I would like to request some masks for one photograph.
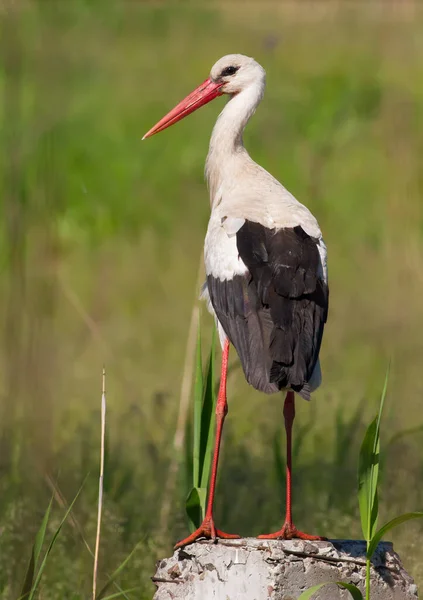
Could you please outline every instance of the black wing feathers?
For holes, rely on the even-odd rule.
[[[247,380],[256,388],[267,393],[275,392],[283,388],[290,388],[309,398],[308,384],[317,361],[325,322],[327,317],[328,295],[327,285],[321,280],[322,266],[316,240],[308,235],[300,226],[276,230],[271,230],[257,223],[246,221],[237,234],[237,245],[240,257],[250,272],[245,276],[236,276],[231,280],[225,282],[208,275],[208,286],[211,300],[220,323],[239,354]]]

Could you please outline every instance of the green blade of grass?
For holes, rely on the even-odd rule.
[[[325,583],[321,583],[311,587],[306,590],[299,596],[298,600],[308,600],[318,591],[323,587],[327,585],[331,585],[335,584],[349,591],[351,595],[354,600],[363,600],[363,596],[361,592],[355,585],[343,582],[329,582]]]
[[[36,535],[24,581],[21,592],[20,598],[25,598],[31,591],[32,586],[33,586],[35,570],[37,566],[44,541],[49,520],[53,501],[53,496],[52,496],[44,516],[40,527]]]
[[[215,357],[216,335],[214,328],[213,332],[211,348],[206,376],[206,384],[201,416],[201,442],[200,465],[200,488],[207,488],[208,486],[214,443],[215,417],[216,400],[215,385]]]
[[[359,458],[358,479],[358,496],[361,522],[363,533],[368,545],[376,530],[378,514],[378,501],[377,490],[379,474],[380,432],[380,423],[387,390],[389,376],[390,366],[388,365],[383,389],[379,406],[379,410],[378,414],[368,427],[361,446]]]
[[[96,600],[104,599],[104,594],[114,582],[119,575],[120,575],[131,559],[144,540],[142,540],[135,546],[129,554],[111,575],[106,583],[103,587],[98,593],[96,597]],[[121,591],[117,593],[123,595],[127,592]]]
[[[367,558],[371,559],[379,543],[387,532],[397,526],[412,519],[423,518],[423,512],[408,512],[410,513],[405,513],[395,518],[388,522],[379,529],[373,536],[368,547],[367,554]]]
[[[88,474],[84,480],[76,495],[70,504],[66,512],[53,536],[38,570],[36,577],[29,594],[28,600],[33,600],[36,591],[39,584],[47,562],[49,556],[52,549],[63,526],[82,490],[88,476]]]
[[[201,417],[204,392],[202,365],[201,338],[201,332],[200,321],[198,327],[198,332],[196,352],[196,366],[195,375],[194,398],[194,413],[193,436],[193,487],[195,488],[200,486],[200,457],[201,435]]]

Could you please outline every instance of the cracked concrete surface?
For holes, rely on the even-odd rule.
[[[158,588],[153,600],[296,600],[304,590],[318,583],[342,581],[354,583],[364,592],[365,570],[365,542],[350,540],[336,540],[317,542],[297,540],[259,540],[252,537],[238,540],[221,540],[216,544],[210,541],[201,541],[175,552],[172,557],[158,561],[156,574],[152,579]],[[381,542],[372,560],[372,600],[414,600],[418,597],[416,585],[404,569],[390,542]],[[351,598],[348,592],[330,584],[313,596],[313,600],[334,600]]]

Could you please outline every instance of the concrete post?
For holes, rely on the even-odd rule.
[[[158,561],[156,575],[152,578],[157,587],[153,600],[296,600],[304,590],[318,583],[342,581],[356,584],[364,594],[365,574],[365,542],[352,540],[335,540],[324,542],[307,542],[299,540],[283,541],[271,541],[247,538],[236,540],[222,540],[215,544],[210,541],[201,541],[175,552],[172,557]],[[371,579],[371,600],[414,600],[418,597],[416,585],[404,569],[390,542],[382,542],[378,547],[372,562]],[[351,595],[334,584],[323,588],[313,596],[313,600],[351,600]]]

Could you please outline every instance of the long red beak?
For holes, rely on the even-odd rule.
[[[165,129],[179,121],[199,108],[222,94],[221,89],[223,83],[215,83],[209,77],[166,115],[152,128],[144,135],[143,140]]]

